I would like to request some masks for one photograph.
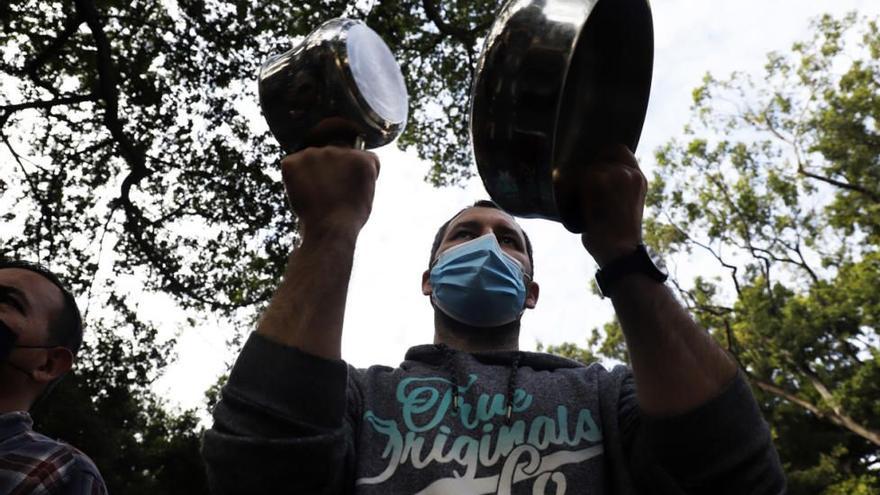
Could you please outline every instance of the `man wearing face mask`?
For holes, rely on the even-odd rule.
[[[76,448],[34,432],[28,411],[39,400],[70,370],[82,340],[82,321],[74,298],[55,275],[38,264],[0,259],[0,494],[68,494],[97,495],[106,493],[104,482],[92,461]]]
[[[687,314],[664,283],[666,276],[641,243],[641,222],[647,184],[633,155],[623,147],[613,147],[600,154],[561,195],[579,206],[584,223],[583,245],[600,267],[596,277],[603,294],[611,300],[624,331],[633,367],[607,370],[597,364],[588,367],[552,355],[519,351],[518,338],[522,314],[538,303],[539,285],[535,282],[531,241],[514,219],[491,202],[480,202],[455,214],[437,233],[421,285],[435,312],[434,343],[411,348],[398,368],[375,366],[363,371],[344,364],[340,351],[343,316],[356,239],[370,212],[380,164],[372,153],[329,147],[309,149],[284,158],[282,170],[289,201],[300,222],[302,242],[291,254],[284,279],[237,360],[214,413],[214,427],[206,432],[202,449],[214,493],[499,494],[644,493],[783,494],[785,482],[771,438],[745,380],[730,357]]]

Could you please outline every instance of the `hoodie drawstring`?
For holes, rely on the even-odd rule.
[[[453,406],[453,412],[457,414],[460,406],[460,401],[458,375],[455,363],[455,351],[443,344],[439,345],[445,354],[445,359],[444,366],[449,374],[452,388]],[[506,423],[509,427],[512,421],[513,402],[516,385],[516,380],[518,371],[523,355],[521,352],[517,352],[511,365],[506,396]]]
[[[451,378],[453,405],[453,412],[457,414],[459,407],[459,389],[457,375],[454,360],[454,351],[442,344],[442,349],[444,350],[446,357],[445,362],[445,366]]]
[[[517,374],[520,362],[523,354],[518,352],[515,357],[511,366],[511,370],[508,381],[508,387],[506,399],[507,406],[506,411],[506,423],[509,427],[511,423],[513,398],[515,390]]]

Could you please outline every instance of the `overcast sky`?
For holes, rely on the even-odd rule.
[[[411,153],[404,153],[391,146],[377,151],[382,163],[372,216],[359,238],[345,318],[342,358],[361,368],[373,364],[397,365],[410,346],[431,342],[433,333],[432,308],[420,291],[420,284],[435,231],[450,215],[477,199],[488,197],[477,177],[462,188],[435,189],[423,182],[428,166]],[[708,70],[720,78],[735,70],[760,74],[769,50],[787,50],[793,42],[807,38],[809,21],[825,11],[839,16],[853,9],[875,17],[880,11],[878,0],[660,0],[652,2],[656,37],[654,80],[648,114],[637,156],[650,178],[654,149],[680,133],[689,116],[690,94]],[[600,327],[612,317],[610,303],[590,294],[589,285],[596,267],[575,236],[556,223],[540,220],[520,221],[534,243],[535,277],[542,287],[538,306],[524,316],[520,343],[523,350],[534,350],[538,341],[549,344],[571,341],[583,344],[591,328]],[[204,390],[225,370],[225,363],[232,359],[224,345],[232,330],[208,324],[184,332],[179,336],[178,358],[156,387],[174,403],[188,408],[202,403]]]

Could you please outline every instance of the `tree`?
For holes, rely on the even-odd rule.
[[[274,174],[282,154],[257,115],[256,74],[263,59],[286,50],[323,21],[342,15],[363,19],[386,40],[401,62],[411,99],[410,124],[400,142],[436,164],[427,179],[438,185],[457,182],[471,175],[465,124],[469,86],[480,39],[492,22],[496,1],[374,0],[369,5],[341,0],[286,2],[230,0],[180,0],[176,2],[71,0],[1,2],[0,117],[0,256],[40,260],[65,277],[87,306],[101,308],[86,315],[89,336],[80,367],[35,412],[36,426],[85,450],[102,470],[113,493],[204,493],[197,450],[199,433],[195,413],[170,414],[148,386],[162,371],[174,341],[160,341],[156,328],[137,316],[138,296],[118,281],[129,274],[144,279],[143,291],[169,294],[194,321],[208,312],[245,326],[272,294],[297,236],[296,224],[283,201],[283,188]]]
[[[258,118],[255,78],[262,60],[291,48],[293,42],[326,20],[343,14],[364,19],[387,40],[403,66],[412,102],[410,126],[400,141],[436,163],[429,179],[438,184],[454,182],[473,174],[467,155],[465,117],[471,71],[475,64],[478,37],[489,27],[496,3],[456,1],[442,8],[432,0],[377,0],[367,9],[339,0],[288,3],[233,0],[160,2],[97,2],[93,0],[6,3],[0,10],[5,58],[0,65],[3,100],[0,106],[0,135],[12,161],[3,164],[0,188],[6,209],[0,254],[53,260],[80,288],[87,289],[100,265],[102,239],[112,244],[112,271],[144,274],[148,289],[172,294],[184,308],[231,314],[267,301],[280,276],[297,229],[283,200],[281,183],[273,177],[282,152]]]
[[[693,117],[682,138],[672,140],[656,151],[656,168],[649,193],[645,240],[675,260],[695,259],[717,266],[719,276],[674,277],[672,283],[697,320],[736,357],[753,386],[784,463],[791,494],[868,494],[880,491],[877,474],[880,463],[880,295],[880,73],[880,31],[876,20],[859,19],[854,13],[842,19],[823,17],[814,22],[812,39],[794,45],[790,53],[771,53],[759,83],[739,72],[722,81],[709,75],[694,92]],[[626,360],[620,327],[613,321],[601,333],[595,329],[586,353]],[[578,357],[577,347],[569,345],[551,350]]]

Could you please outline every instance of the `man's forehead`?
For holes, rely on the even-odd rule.
[[[488,207],[476,206],[467,208],[461,212],[450,221],[449,228],[468,222],[493,223],[497,222],[505,224],[510,227],[521,233],[524,231],[511,215],[499,209]]]
[[[63,304],[63,295],[60,289],[51,281],[42,275],[31,270],[20,268],[2,268],[0,271],[0,285],[13,287],[23,292],[27,296],[32,299],[37,298],[43,299],[58,304]]]

